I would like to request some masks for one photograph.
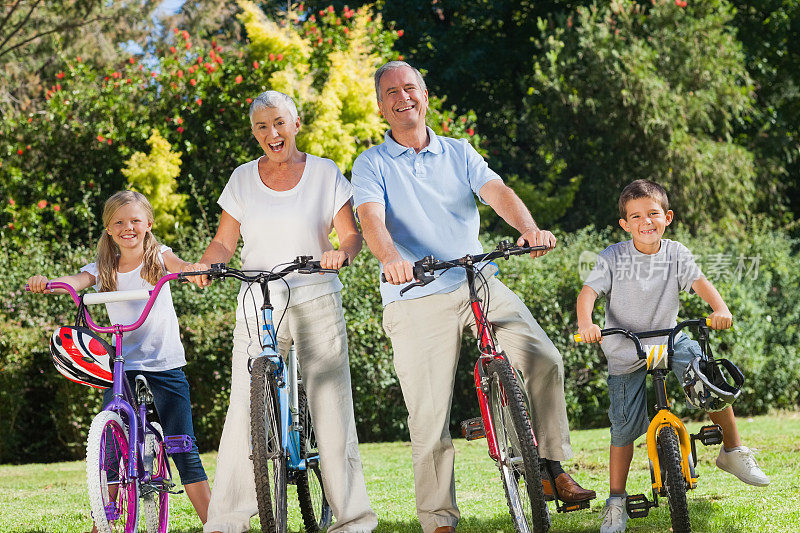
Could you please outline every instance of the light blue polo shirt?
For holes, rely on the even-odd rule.
[[[359,155],[353,165],[352,174],[355,207],[372,201],[385,206],[386,226],[399,252],[404,259],[414,262],[428,255],[445,260],[483,252],[478,236],[479,230],[479,215],[474,196],[485,203],[479,194],[480,189],[491,180],[501,179],[488,165],[479,153],[464,139],[455,139],[438,136],[428,127],[429,144],[417,154],[414,149],[399,145],[387,131],[384,143],[371,148]],[[412,289],[403,296],[404,300],[453,291],[466,279],[463,268],[455,268],[442,273],[438,279],[428,285]],[[380,289],[384,306],[401,298],[399,294],[402,285],[380,283]]]

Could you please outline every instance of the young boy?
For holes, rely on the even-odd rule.
[[[665,188],[649,180],[636,180],[623,189],[619,199],[620,225],[633,239],[612,245],[599,254],[596,265],[586,280],[577,300],[578,330],[584,342],[601,342],[600,328],[592,322],[592,310],[598,294],[607,296],[605,326],[628,329],[635,332],[671,328],[677,324],[680,290],[694,291],[713,308],[706,321],[711,329],[728,329],[732,323],[731,313],[715,287],[702,274],[689,250],[679,242],[661,238],[673,218]],[[646,369],[638,358],[631,342],[622,336],[610,336],[602,340],[602,348],[608,360],[609,416],[611,424],[610,467],[610,496],[604,509],[601,533],[615,533],[625,531],[628,518],[625,508],[626,484],[635,439],[646,433],[648,422],[645,387]],[[723,428],[723,446],[716,461],[717,466],[751,485],[766,486],[770,481],[758,466],[751,451],[741,443],[731,406],[721,411],[708,414],[711,420]],[[699,345],[684,334],[676,338],[672,369],[681,381],[690,360],[700,355]],[[662,341],[652,338],[653,344]]]

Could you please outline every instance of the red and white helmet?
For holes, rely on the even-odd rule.
[[[56,369],[66,378],[77,383],[101,389],[108,389],[113,384],[112,371],[112,358],[111,354],[115,353],[114,348],[86,327],[66,326],[58,328],[52,336],[50,342],[50,350]]]

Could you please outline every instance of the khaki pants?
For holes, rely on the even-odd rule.
[[[377,518],[369,504],[361,463],[354,419],[345,324],[341,304],[341,295],[337,292],[288,308],[279,332],[279,351],[285,355],[294,340],[317,439],[326,494],[336,520],[328,532],[371,532],[377,525]],[[248,320],[249,324],[238,320],[234,331],[233,364],[230,402],[221,438],[214,481],[205,532],[237,533],[249,530],[251,517],[257,513],[253,464],[250,458],[250,426],[249,405],[250,375],[247,369],[248,356],[261,353],[255,319]],[[274,319],[276,326],[282,312],[275,311]]]
[[[454,449],[449,431],[450,413],[455,375],[463,331],[467,327],[477,334],[470,303],[468,286],[464,283],[454,292],[392,302],[384,308],[383,324],[394,348],[394,363],[409,414],[408,423],[412,447],[417,512],[424,532],[428,533],[440,526],[456,526],[460,515],[456,504],[454,481]],[[533,422],[541,457],[553,460],[565,460],[572,456],[564,395],[564,374],[561,356],[519,297],[493,276],[488,281],[490,295],[488,317],[493,324],[498,344],[506,352],[515,368],[521,372],[525,381],[525,389],[531,404]]]

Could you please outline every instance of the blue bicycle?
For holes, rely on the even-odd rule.
[[[233,278],[259,286],[263,295],[260,331],[262,352],[248,361],[248,368],[251,374],[250,404],[251,444],[258,507],[262,530],[279,533],[287,532],[287,484],[296,484],[301,517],[307,532],[315,532],[328,527],[332,519],[332,513],[326,498],[321,474],[318,450],[306,397],[298,372],[297,360],[292,348],[285,360],[278,351],[277,330],[273,322],[273,310],[269,295],[269,282],[281,279],[292,272],[306,274],[330,272],[337,274],[337,270],[321,268],[319,261],[312,261],[310,256],[300,256],[279,272],[244,271],[228,267],[224,264],[214,264],[209,271],[182,273],[182,278],[205,274],[212,279]]]

